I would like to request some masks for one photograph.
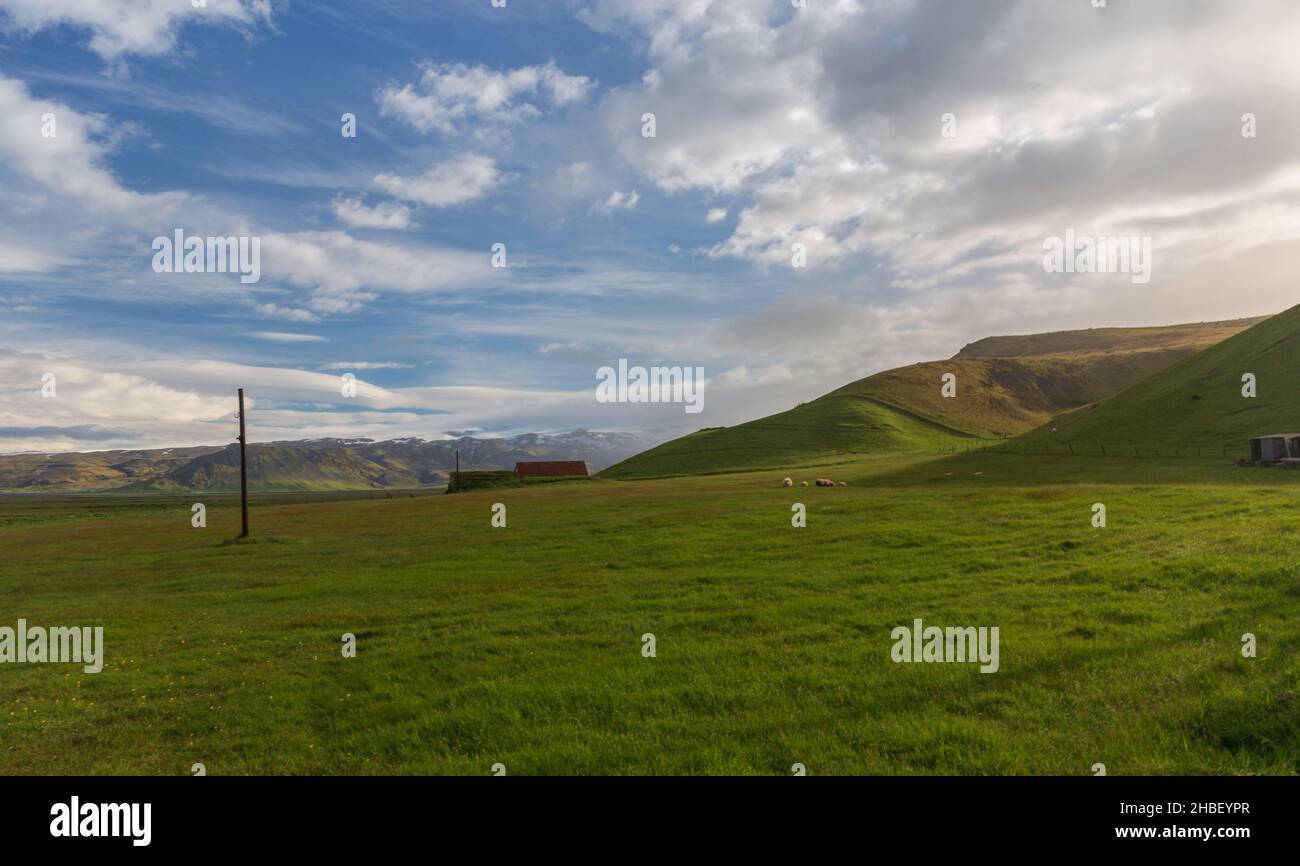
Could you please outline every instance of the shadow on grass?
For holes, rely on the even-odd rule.
[[[264,538],[251,537],[245,538],[239,537],[229,538],[212,545],[217,548],[236,546],[244,546],[260,544],[283,544],[287,543],[285,539],[272,536]]]

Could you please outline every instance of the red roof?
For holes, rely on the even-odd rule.
[[[543,477],[569,477],[578,476],[585,477],[589,474],[585,461],[530,461],[530,462],[516,462],[515,473],[518,478]]]

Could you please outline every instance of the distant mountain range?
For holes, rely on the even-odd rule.
[[[461,470],[510,469],[520,460],[585,460],[593,473],[629,457],[657,442],[639,434],[578,431],[559,434],[526,434],[503,438],[460,437],[433,441],[411,438],[386,441],[327,439],[249,444],[250,489],[266,491],[308,491],[431,487],[445,484],[459,450]],[[77,453],[30,453],[0,456],[0,491],[15,493],[116,491],[138,492],[234,491],[239,488],[239,453],[238,444],[150,450],[126,450]]]

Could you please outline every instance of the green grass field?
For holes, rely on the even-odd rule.
[[[1106,459],[976,454],[951,457],[855,457],[810,468],[650,481],[598,481],[405,499],[282,501],[253,508],[254,541],[234,544],[239,511],[214,499],[207,529],[190,529],[188,501],[0,501],[4,625],[103,625],[108,651],[103,673],[89,676],[77,665],[0,665],[0,773],[186,774],[200,761],[210,774],[352,773],[487,774],[498,761],[512,774],[787,774],[798,761],[812,774],[1088,774],[1101,761],[1109,774],[1296,773],[1300,768],[1300,528],[1300,472],[1228,468],[1223,461]],[[999,626],[1001,670],[989,675],[968,664],[894,664],[890,631],[919,617],[936,626]],[[847,480],[848,488],[780,488],[784,476]],[[791,503],[807,504],[807,528],[790,527]],[[490,528],[490,507],[508,505],[508,527]],[[1108,528],[1090,526],[1095,501],[1108,506]],[[341,657],[343,633],[358,636],[357,658]],[[1241,637],[1257,635],[1258,658],[1242,658]],[[643,633],[656,636],[657,658],[641,656]]]

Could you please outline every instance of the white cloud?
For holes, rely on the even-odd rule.
[[[233,25],[248,29],[271,19],[270,0],[208,0],[203,8],[197,8],[188,0],[0,0],[0,9],[6,29],[33,32],[63,24],[90,31],[89,48],[101,57],[111,60],[125,54],[152,56],[167,53],[174,47],[181,23],[203,23]]]
[[[400,85],[392,84],[381,90],[378,96],[381,116],[395,117],[423,132],[436,130],[447,133],[474,119],[495,123],[507,123],[541,115],[541,104],[560,107],[584,100],[593,83],[587,77],[566,75],[552,61],[542,66],[529,66],[498,72],[483,66],[425,63],[418,83]]]
[[[639,201],[640,197],[638,191],[623,192],[615,190],[606,200],[603,205],[604,209],[612,211],[615,210],[631,210],[635,208]]]
[[[126,438],[147,430],[206,422],[231,415],[231,401],[197,393],[192,387],[163,385],[146,377],[106,368],[104,364],[79,359],[0,350],[0,428],[95,428],[124,429]],[[47,372],[55,375],[56,397],[42,397],[42,378]],[[24,437],[25,447],[41,448],[41,441]]]
[[[625,161],[665,191],[727,191],[742,199],[733,233],[713,254],[788,265],[792,243],[805,243],[812,269],[870,255],[885,263],[884,280],[911,289],[984,281],[1010,271],[1043,281],[1031,271],[1043,237],[1073,226],[1083,234],[1153,233],[1158,257],[1181,261],[1236,238],[1236,246],[1300,239],[1300,183],[1266,192],[1273,228],[1261,235],[1259,221],[1244,211],[1215,208],[1213,192],[1265,188],[1266,179],[1293,175],[1300,121],[1290,107],[1300,95],[1300,57],[1287,47],[1300,38],[1300,8],[1283,0],[1198,6],[1194,16],[1178,0],[1158,0],[1108,9],[1017,0],[970,0],[943,12],[926,3],[831,0],[778,18],[762,0],[593,0],[579,16],[597,30],[625,34],[643,46],[651,69],[638,82],[613,89],[601,107],[606,129]],[[1238,131],[1245,110],[1270,119],[1270,134],[1247,142]],[[1182,213],[1155,233],[1143,214],[1160,205]],[[642,139],[637,120],[648,110],[657,116],[657,138]],[[956,114],[957,138],[943,138],[941,116]]]
[[[438,247],[384,244],[360,240],[340,231],[273,234],[263,236],[263,278],[281,279],[310,291],[305,304],[316,315],[350,313],[383,292],[426,293],[465,288],[492,276],[488,252],[480,254]]]
[[[80,113],[58,102],[33,98],[21,82],[0,77],[0,114],[11,121],[0,125],[0,206],[0,221],[8,232],[3,245],[26,252],[6,259],[0,270],[47,272],[57,267],[93,267],[98,286],[111,279],[147,297],[192,292],[233,292],[260,315],[306,322],[328,315],[352,312],[385,292],[415,293],[460,289],[492,275],[487,256],[444,248],[362,241],[343,231],[281,232],[261,227],[183,191],[143,194],[124,187],[105,166],[114,144],[109,119]],[[192,279],[150,272],[150,239],[184,225],[191,234],[257,235],[262,238],[263,282],[256,287],[233,287],[215,278]],[[430,175],[414,179],[410,193],[437,204],[480,196],[501,176],[489,158],[469,157],[436,168]],[[343,204],[343,212],[361,220],[372,216],[397,224],[406,208],[397,204],[362,210]],[[278,281],[306,290],[303,298],[269,300],[265,293],[285,294]],[[57,135],[42,137],[42,116],[54,113]],[[60,227],[57,236],[43,229],[52,224]]]
[[[59,257],[35,248],[5,244],[0,243],[0,273],[23,273],[46,272],[60,265],[62,261]]]
[[[727,218],[728,212],[726,208],[711,208],[706,215],[706,222],[710,224],[718,223],[723,221]]]
[[[185,198],[179,194],[142,195],[126,189],[103,165],[111,146],[112,131],[106,118],[77,112],[62,103],[33,97],[23,82],[0,76],[0,113],[6,120],[0,127],[0,168],[18,175],[28,184],[76,201],[80,208],[99,212],[146,210],[154,214],[172,210]],[[53,117],[53,136],[44,135],[47,115]]]
[[[815,50],[802,50],[782,34],[815,26],[805,22],[837,13],[842,1],[825,10],[799,10],[783,28],[770,26],[771,4],[747,0],[722,3],[709,0],[632,2],[602,0],[581,17],[597,29],[629,29],[645,41],[652,67],[638,84],[615,88],[603,105],[605,123],[625,159],[669,192],[697,188],[732,191],[742,189],[750,179],[780,165],[793,150],[818,141],[829,131],[817,110],[817,91],[809,85],[817,80],[819,63]],[[657,138],[640,137],[640,117],[648,111],[657,117]]]
[[[493,159],[480,155],[466,155],[434,166],[424,174],[407,177],[391,174],[380,174],[373,179],[376,187],[395,197],[435,207],[444,207],[472,202],[482,197],[500,182],[502,177]]]
[[[415,365],[395,362],[375,362],[357,361],[355,362],[332,362],[325,365],[325,369],[336,370],[367,370],[390,369],[409,369]]]
[[[258,339],[276,342],[296,343],[317,342],[327,342],[326,338],[322,336],[309,334],[283,332],[251,331],[250,336]]]
[[[317,322],[321,318],[311,311],[299,308],[285,307],[270,302],[254,304],[255,311],[260,315],[270,318],[277,318],[300,322]]]
[[[373,207],[368,207],[358,198],[349,198],[339,197],[333,201],[332,208],[335,215],[341,222],[350,227],[357,228],[392,229],[408,229],[411,225],[411,208],[396,203],[388,202],[381,203]]]
[[[513,433],[543,430],[610,429],[619,419],[636,427],[650,417],[681,420],[681,406],[637,406],[601,404],[594,399],[595,377],[590,386],[569,390],[463,386],[387,389],[357,378],[355,398],[341,398],[338,374],[201,359],[174,358],[111,362],[0,351],[0,450],[85,450],[90,441],[95,449],[165,447],[230,443],[236,434],[235,390],[246,388],[251,442],[331,437],[388,439],[409,436],[436,438],[441,431],[474,429]],[[42,373],[49,371],[57,374],[58,398],[45,400],[40,394]]]

